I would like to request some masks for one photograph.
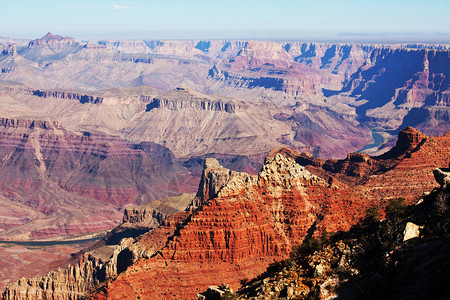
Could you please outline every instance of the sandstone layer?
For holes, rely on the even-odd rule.
[[[234,289],[238,288],[240,279],[251,278],[265,270],[271,262],[286,258],[294,245],[300,244],[306,239],[320,236],[324,231],[331,232],[347,230],[363,216],[368,206],[375,204],[383,206],[393,198],[403,197],[410,201],[417,201],[422,193],[436,186],[431,170],[429,178],[423,171],[433,167],[434,163],[442,165],[444,160],[448,165],[449,136],[429,137],[412,128],[408,128],[400,134],[397,146],[381,157],[371,157],[361,154],[353,154],[343,161],[324,161],[287,149],[278,150],[270,154],[258,176],[228,170],[213,159],[207,159],[196,197],[185,211],[173,214],[165,219],[159,227],[134,239],[125,239],[113,250],[97,253],[97,260],[103,252],[101,266],[109,276],[97,278],[99,286],[92,282],[82,287],[92,299],[175,298],[191,299],[211,285],[226,282]],[[36,290],[40,278],[35,278],[32,285],[21,282],[8,286],[6,299],[12,295],[25,294],[27,290],[47,294],[48,290]],[[143,213],[133,213],[129,211],[125,219],[140,220]],[[62,286],[58,292],[62,300],[67,294]],[[304,167],[296,162],[303,162]],[[149,280],[155,284],[148,285]]]
[[[409,298],[424,299],[445,299],[449,297],[450,291],[446,284],[449,279],[449,273],[440,271],[450,266],[450,261],[448,256],[450,227],[449,222],[450,194],[446,184],[450,181],[450,168],[435,168],[433,172],[440,186],[423,196],[418,203],[409,207],[401,206],[391,207],[384,220],[378,220],[377,216],[367,217],[347,233],[311,241],[308,246],[300,247],[292,252],[289,259],[274,265],[256,278],[243,284],[242,288],[233,294],[229,289],[227,297],[235,299],[307,299],[311,297],[318,299],[343,298],[350,299],[382,299],[386,298],[405,299]],[[226,285],[214,289],[217,295],[222,294],[220,299],[226,299],[225,291]],[[213,299],[210,287],[207,292],[201,294],[198,299]]]
[[[4,109],[4,115],[13,118],[32,116],[36,119],[47,119],[58,120],[62,126],[71,130],[120,136],[134,143],[145,141],[161,144],[170,149],[177,157],[183,160],[210,155],[248,156],[251,161],[256,161],[252,157],[262,157],[273,148],[288,146],[301,151],[309,151],[320,157],[343,157],[350,151],[359,149],[371,140],[369,129],[357,125],[352,110],[340,112],[321,106],[309,104],[298,104],[291,106],[278,106],[267,101],[252,103],[240,99],[207,95],[182,87],[166,93],[147,87],[140,87],[125,89],[113,89],[92,93],[78,93],[61,90],[36,90],[28,88],[7,86],[3,88],[0,98],[4,100],[0,106]]]

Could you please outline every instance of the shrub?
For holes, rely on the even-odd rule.
[[[361,225],[366,226],[368,226],[378,222],[379,220],[379,215],[380,209],[379,205],[373,204],[371,206],[366,209],[365,216],[362,220],[361,223]]]
[[[389,199],[385,209],[387,219],[395,221],[405,217],[407,213],[407,208],[408,208],[404,201],[406,200],[400,196],[399,198],[395,198]]]

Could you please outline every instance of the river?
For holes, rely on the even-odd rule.
[[[59,245],[66,245],[81,244],[99,240],[103,238],[103,236],[98,236],[96,237],[89,238],[83,239],[70,240],[50,241],[6,241],[0,240],[0,244],[17,245],[32,247],[32,246],[37,247],[43,247]]]
[[[372,136],[374,140],[375,141],[371,144],[365,146],[356,152],[363,152],[366,150],[377,147],[377,148],[381,146],[383,144],[384,140],[383,136],[379,133],[375,131],[372,131]]]

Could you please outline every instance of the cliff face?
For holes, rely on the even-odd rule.
[[[92,299],[130,299],[139,297],[145,299],[161,298],[190,299],[211,285],[226,282],[234,289],[238,288],[240,279],[253,277],[265,270],[270,263],[287,257],[293,246],[311,237],[319,237],[323,231],[334,232],[348,229],[360,219],[369,205],[375,202],[383,207],[390,198],[405,197],[407,201],[417,201],[420,195],[436,185],[431,172],[430,176],[422,174],[435,163],[448,162],[449,136],[430,138],[409,127],[400,136],[397,146],[384,157],[371,157],[361,154],[352,154],[342,161],[322,161],[288,149],[279,150],[269,154],[260,173],[255,175],[231,171],[221,166],[213,159],[207,159],[197,195],[185,211],[173,214],[165,219],[158,228],[133,239],[125,239],[115,251],[107,267],[115,272],[109,273],[112,280],[95,288],[91,286],[84,288]],[[144,215],[154,215],[142,210],[127,210],[125,220],[140,222]],[[22,293],[29,288],[23,283],[8,286],[7,295]],[[327,256],[346,256],[350,249],[340,247],[327,249]],[[315,271],[327,274],[328,267],[324,265]],[[303,162],[305,167],[296,163]]]
[[[448,95],[450,70],[448,64],[450,57],[450,51],[446,50],[426,49],[405,49],[377,48],[371,54],[370,59],[353,74],[342,90],[358,100],[367,100],[367,103],[363,104],[357,108],[362,116],[367,117],[367,124],[390,129],[408,126],[420,127],[433,122],[426,116],[431,114],[434,118],[435,131],[430,127],[424,132],[431,135],[442,134],[446,132],[444,128],[439,128],[438,123],[446,124],[445,117],[448,113],[449,100]],[[436,109],[442,112],[436,114]]]
[[[12,290],[7,289],[2,295],[3,299],[46,299],[50,298],[57,299],[79,299],[86,293],[86,287],[92,286],[99,283],[96,277],[104,277],[102,267],[104,266],[103,262],[88,256],[84,256],[78,264],[71,266],[64,270],[60,269],[52,272],[44,277],[36,277],[27,279],[23,278],[16,283],[19,288]]]
[[[278,43],[260,42],[252,41],[247,43],[237,55],[224,61],[210,69],[209,74],[210,78],[229,86],[252,89],[260,87],[277,91],[281,91],[291,96],[299,96],[303,94],[315,94],[319,93],[321,87],[334,87],[339,86],[340,81],[339,77],[317,66],[296,58],[302,56],[293,57],[292,54],[298,54],[294,51],[295,46],[290,44],[284,45]]]
[[[184,97],[181,99],[175,99],[153,98],[150,103],[146,107],[146,111],[149,111],[155,108],[163,108],[176,111],[183,109],[188,109],[208,111],[217,111],[230,113],[234,113],[239,110],[239,106],[247,106],[243,103],[237,103],[233,100],[229,100],[225,102],[221,100],[215,101],[211,99],[204,98],[204,99],[192,97]],[[181,88],[177,88],[178,91],[184,91],[185,89]]]
[[[3,231],[0,235],[6,239],[20,239],[50,237],[56,235],[77,234],[103,230],[115,226],[120,219],[116,209],[128,203],[142,204],[172,194],[191,191],[191,184],[195,184],[185,168],[181,166],[167,148],[151,143],[131,144],[117,137],[85,133],[77,133],[66,130],[58,122],[37,120],[9,119],[3,118],[0,122],[0,155],[3,159],[0,164],[0,172],[3,176],[0,185],[5,207],[1,224]],[[22,211],[19,217],[15,211]]]
[[[449,51],[429,50],[391,49],[375,49],[371,55],[370,62],[362,67],[355,73],[354,78],[360,79],[354,79],[349,82],[353,89],[352,94],[373,101],[369,104],[373,107],[381,106],[379,101],[389,101],[393,99],[396,105],[404,105],[411,108],[425,105],[448,106],[448,96],[444,92],[448,90],[450,69],[448,67],[446,61],[450,60]],[[376,89],[382,90],[384,94],[377,93],[376,99],[374,98]],[[376,82],[369,83],[368,81],[376,79]]]
[[[136,247],[134,238],[157,227],[170,215],[184,209],[193,198],[193,194],[184,194],[174,197],[169,197],[143,206],[129,207],[124,210],[123,223],[112,231],[102,240],[91,246],[87,250],[81,251],[69,261],[69,265],[50,272],[44,276],[36,276],[28,279],[23,278],[8,286],[2,295],[2,299],[46,299],[50,298],[59,300],[72,299],[83,299],[94,287],[114,278],[141,257],[148,257],[148,253],[142,250],[142,247]]]
[[[97,97],[88,95],[84,95],[79,93],[73,93],[61,91],[45,91],[37,90],[32,92],[33,95],[42,98],[48,98],[50,97],[60,99],[76,100],[83,104],[85,103],[89,103],[96,104],[102,103],[103,99],[101,97]]]
[[[346,229],[358,219],[361,202],[351,199],[347,193],[329,187],[328,183],[313,175],[290,159],[279,154],[267,160],[261,172],[256,176],[230,171],[222,167],[213,159],[206,160],[204,172],[196,199],[188,209],[188,215],[177,214],[167,219],[162,226],[150,233],[141,237],[136,246],[140,245],[148,253],[154,253],[149,260],[140,260],[118,276],[116,280],[93,297],[96,299],[130,297],[147,297],[190,298],[195,297],[195,292],[220,280],[228,280],[233,287],[237,286],[238,278],[249,277],[266,268],[271,260],[284,257],[288,254],[292,245],[300,242],[308,235],[318,234],[323,230]],[[342,205],[353,208],[352,212],[342,216]],[[151,286],[145,285],[144,278],[156,282]],[[345,199],[345,204],[333,199]],[[165,278],[164,282],[158,279]]]
[[[343,75],[345,79],[349,78],[360,66],[364,64],[365,60],[369,57],[371,52],[378,46],[376,45],[341,44],[329,44],[307,43],[287,43],[284,47],[287,52],[293,57],[295,61],[317,68],[328,70],[335,74]]]
[[[309,243],[309,247],[300,247],[292,252],[288,260],[274,265],[255,279],[247,282],[233,295],[235,299],[307,299],[311,297],[318,299],[340,298],[357,299],[373,298],[378,299],[390,298],[401,299],[413,298],[420,299],[445,299],[449,297],[450,291],[446,284],[449,279],[449,272],[437,272],[435,268],[447,268],[450,264],[448,254],[450,229],[449,224],[450,195],[448,187],[450,180],[449,168],[436,168],[433,172],[440,186],[423,196],[416,204],[409,207],[403,206],[391,208],[382,222],[372,215],[352,228],[349,232],[329,238],[324,237]]]

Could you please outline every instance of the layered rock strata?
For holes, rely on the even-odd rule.
[[[146,253],[133,245],[133,238],[151,230],[159,225],[171,214],[178,212],[186,207],[193,197],[190,193],[174,197],[166,198],[161,201],[155,201],[148,205],[136,207],[130,207],[125,210],[122,224],[109,233],[104,239],[91,246],[87,250],[80,252],[71,259],[68,266],[59,268],[41,277],[23,278],[8,287],[2,295],[2,299],[82,299],[91,289],[107,280],[114,278],[140,257],[146,257]]]
[[[403,191],[410,190],[420,195],[437,184],[428,182],[428,177],[423,176],[424,165],[432,168],[433,162],[448,160],[449,136],[430,138],[409,127],[403,132],[398,145],[384,157],[370,157],[359,154],[350,154],[346,161],[336,163],[335,169],[321,171],[321,175],[342,174],[335,177],[322,176],[326,180],[309,172],[307,168],[318,174],[324,163],[309,156],[310,164],[304,167],[295,162],[308,158],[286,148],[268,156],[262,169],[257,176],[224,169],[215,159],[207,159],[197,196],[186,210],[169,216],[158,228],[135,239],[124,239],[118,253],[112,255],[117,272],[108,280],[95,288],[91,287],[88,296],[93,299],[151,299],[156,298],[191,299],[212,285],[227,281],[234,290],[238,287],[240,279],[251,278],[264,271],[271,262],[286,258],[293,245],[299,244],[309,237],[319,237],[325,230],[331,232],[347,230],[363,216],[368,206],[375,203],[383,205],[389,198],[405,197],[409,202],[417,198]],[[13,284],[6,291],[11,294],[16,290],[24,291],[28,286]],[[341,174],[338,165],[345,166]],[[423,177],[410,176],[417,173]]]
[[[134,242],[128,239],[122,241],[122,247],[126,242],[126,247],[116,251],[109,264],[118,261],[116,267],[117,273],[108,273],[107,278],[117,278],[105,292],[114,293],[114,286],[132,283],[132,290],[123,291],[113,297],[126,297],[127,293],[132,292],[129,297],[136,297],[135,292],[134,285],[144,284],[141,279],[132,279],[135,273],[131,270],[140,266],[146,270],[144,275],[137,275],[157,280],[163,276],[172,287],[165,291],[165,283],[154,285],[150,297],[164,297],[162,293],[170,291],[174,297],[191,297],[190,287],[176,288],[171,281],[179,276],[183,280],[204,262],[207,270],[200,286],[211,284],[213,278],[223,278],[229,280],[233,277],[252,276],[263,269],[274,259],[285,257],[294,243],[300,243],[307,235],[317,234],[327,226],[323,222],[334,228],[347,229],[360,215],[337,216],[341,205],[330,200],[343,191],[328,188],[328,183],[310,173],[293,161],[277,154],[275,157],[267,161],[259,175],[255,176],[228,170],[220,166],[215,159],[207,159],[204,172],[197,196],[197,200],[193,201],[187,212],[179,213],[171,216],[157,229],[140,237]],[[20,282],[9,287],[5,297],[22,293],[14,290],[34,289],[36,285]],[[127,210],[125,220],[140,220],[142,215]],[[362,204],[349,199],[346,205],[358,207]],[[323,193],[327,200],[318,202],[316,195]],[[161,264],[169,267],[159,268]],[[238,284],[235,278],[233,285]]]
[[[450,291],[446,284],[449,279],[449,272],[439,272],[435,270],[450,267],[450,261],[448,256],[450,227],[449,222],[450,196],[447,184],[450,180],[449,168],[435,168],[434,173],[439,186],[421,197],[420,201],[404,210],[391,211],[389,216],[380,222],[380,220],[367,218],[339,238],[324,239],[309,249],[305,247],[296,249],[288,260],[273,266],[258,277],[245,283],[234,295],[228,295],[234,299],[307,299],[311,297],[318,299],[343,298],[359,299],[366,298],[427,299],[431,297],[435,299],[446,299],[450,295]],[[199,294],[199,299],[212,299],[211,291]]]
[[[0,122],[0,173],[4,175],[0,181],[0,189],[4,208],[0,216],[1,236],[5,239],[21,239],[51,237],[57,235],[73,235],[104,230],[116,226],[120,219],[119,208],[128,203],[142,204],[182,192],[190,192],[196,183],[187,170],[181,166],[167,148],[150,142],[135,144],[131,144],[118,137],[68,131],[55,121],[16,119],[2,118]]]
[[[146,297],[191,298],[195,296],[194,292],[208,286],[215,280],[228,280],[232,286],[236,286],[238,278],[253,276],[257,272],[265,268],[271,260],[286,256],[293,244],[299,243],[308,235],[317,234],[326,228],[330,230],[345,229],[359,218],[358,212],[342,215],[340,205],[354,207],[356,211],[362,211],[362,204],[355,200],[351,200],[347,193],[329,187],[328,183],[310,173],[290,159],[279,154],[267,160],[261,172],[256,176],[230,171],[222,167],[214,159],[207,159],[197,198],[188,209],[188,213],[174,215],[166,220],[162,226],[147,235],[143,235],[137,243],[149,254],[150,258],[139,261],[117,277],[115,281],[103,289],[100,294],[96,294],[94,298]],[[160,282],[150,287],[144,287],[143,278],[157,280],[162,277],[166,278],[166,283]],[[193,272],[204,274],[196,279],[195,289],[191,286]],[[346,198],[345,204],[333,201],[336,197],[340,199]],[[180,282],[175,287],[170,282]]]

